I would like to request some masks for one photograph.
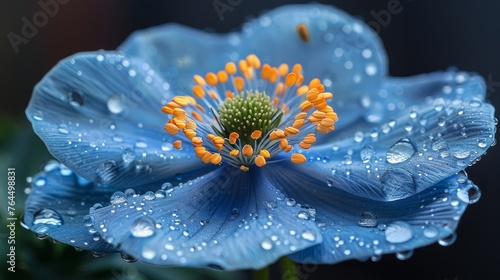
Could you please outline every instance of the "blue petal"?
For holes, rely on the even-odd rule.
[[[172,148],[173,138],[162,129],[167,118],[161,112],[161,105],[174,96],[168,88],[168,84],[151,70],[147,64],[138,59],[130,59],[119,54],[111,52],[99,52],[79,54],[64,60],[49,73],[36,87],[26,112],[36,132],[46,144],[49,150],[56,158],[81,176],[99,184],[134,187],[164,180],[186,179],[197,174],[203,174],[207,167],[193,156],[191,145],[186,145],[181,152]],[[185,170],[191,170],[193,174],[188,174]]]
[[[321,243],[321,234],[313,221],[302,220],[298,217],[301,210],[297,205],[289,204],[267,179],[254,172],[244,173],[233,167],[222,167],[207,175],[176,187],[163,198],[145,195],[129,199],[123,203],[91,211],[95,227],[106,240],[117,246],[126,253],[142,261],[154,264],[199,267],[212,267],[232,270],[236,269],[261,268],[275,261],[282,256]]]
[[[78,176],[66,167],[56,162],[51,162],[45,166],[45,170],[34,177],[30,194],[25,204],[25,209],[23,222],[27,228],[42,236],[46,235],[61,242],[80,248],[95,252],[114,252],[113,247],[102,239],[95,229],[93,229],[89,214],[89,208],[98,203],[107,203],[114,190],[97,186],[90,182]]]
[[[373,256],[377,257],[383,254],[409,251],[435,242],[452,234],[455,230],[462,214],[471,200],[465,195],[470,188],[477,188],[463,174],[455,175],[446,179],[416,195],[400,200],[388,202],[371,200],[350,194],[336,188],[324,188],[324,181],[301,171],[298,171],[296,167],[284,165],[274,165],[264,171],[272,183],[280,186],[285,195],[296,199],[297,203],[311,204],[315,209],[315,221],[322,230],[323,238],[322,243],[291,255],[292,259],[299,262],[331,264],[350,259],[365,260]],[[289,185],[285,182],[295,182]]]
[[[166,79],[177,81],[172,87],[178,92],[191,93],[192,75],[221,70],[227,61],[242,59],[252,52],[258,55],[265,64],[277,65],[287,63],[291,66],[296,63],[303,64],[306,82],[317,76],[323,81],[327,90],[336,93],[331,105],[343,117],[337,124],[337,128],[346,126],[358,117],[361,109],[358,97],[370,94],[374,88],[378,88],[382,77],[387,73],[385,52],[377,36],[367,25],[345,13],[330,6],[314,4],[315,5],[290,5],[275,9],[244,25],[242,32],[227,35],[209,34],[177,25],[168,25],[152,28],[134,33],[120,48],[129,55],[143,58]],[[311,38],[309,42],[301,41],[296,28],[300,24],[306,24]]]
[[[475,76],[460,85],[447,85],[448,73],[431,75],[430,83],[425,83],[426,77],[417,77],[399,81],[396,88],[391,80],[386,89],[390,92],[397,88],[401,100],[418,100],[417,96],[428,96],[418,104],[406,103],[405,109],[399,109],[387,114],[380,124],[361,120],[350,128],[340,131],[331,138],[332,144],[324,144],[303,153],[311,160],[302,166],[318,178],[324,178],[324,184],[347,191],[352,194],[376,200],[392,200],[401,199],[419,192],[433,185],[468,166],[484,153],[494,140],[495,127],[494,108],[482,101],[485,88],[483,80]],[[406,92],[410,95],[408,99],[404,98]],[[446,79],[435,79],[440,76]]]

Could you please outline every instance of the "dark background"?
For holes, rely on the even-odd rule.
[[[209,31],[222,32],[237,30],[246,19],[257,16],[262,12],[287,3],[305,3],[309,1],[263,1],[241,0],[232,12],[225,12],[222,22],[213,6],[214,0],[164,1],[70,0],[67,4],[61,5],[58,13],[47,22],[27,44],[21,44],[16,54],[7,37],[9,31],[21,35],[22,17],[32,18],[35,13],[42,10],[36,1],[1,1],[0,6],[0,44],[1,78],[0,145],[7,145],[9,136],[23,136],[22,144],[28,141],[37,147],[43,147],[31,131],[24,116],[24,110],[29,100],[33,86],[61,59],[76,52],[101,49],[115,49],[132,31],[169,22],[174,22]],[[382,26],[378,32],[385,46],[389,58],[390,74],[394,76],[406,76],[446,69],[452,65],[462,70],[479,72],[488,82],[488,99],[500,109],[500,1],[483,0],[439,1],[400,0],[403,11],[393,16],[386,26]],[[500,279],[500,204],[500,192],[496,174],[499,170],[499,146],[491,148],[479,162],[467,169],[469,176],[482,190],[482,200],[468,208],[458,228],[458,238],[454,245],[447,247],[435,245],[415,250],[413,257],[405,261],[398,261],[394,255],[385,255],[379,263],[351,261],[329,266],[300,266],[305,279],[370,279]],[[387,8],[388,3],[395,0],[335,0],[319,2],[332,4],[367,22],[374,21],[374,14]],[[277,267],[273,267],[273,276],[281,279]],[[54,270],[63,269],[60,264],[52,263]],[[49,158],[34,160],[36,165]],[[11,145],[6,148],[24,151]]]

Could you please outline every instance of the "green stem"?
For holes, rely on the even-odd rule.
[[[269,266],[266,267],[259,270],[255,270],[253,274],[253,280],[269,280],[270,278],[270,271]]]
[[[280,269],[281,267],[282,277],[284,279],[300,279],[298,276],[297,272],[298,272],[296,264],[290,259],[286,257],[282,257],[279,261]]]

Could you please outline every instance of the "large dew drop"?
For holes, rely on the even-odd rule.
[[[393,243],[402,243],[407,241],[411,239],[413,235],[412,229],[411,229],[410,225],[404,222],[398,221],[396,221],[396,222],[389,224],[385,230],[385,237],[388,242]]]
[[[396,164],[404,162],[411,158],[415,153],[416,152],[416,148],[414,143],[408,138],[402,138],[389,148],[389,149],[386,154],[386,161],[392,164]]]
[[[415,193],[416,189],[416,184],[414,179],[411,173],[404,169],[398,168],[392,168],[387,170],[382,174],[381,178],[382,190],[385,194],[389,200],[394,200],[406,197]]]
[[[119,114],[125,110],[125,106],[122,101],[118,95],[114,94],[109,98],[107,102],[107,106],[110,112],[114,114]]]
[[[45,234],[48,230],[59,227],[63,224],[63,220],[59,213],[51,209],[43,209],[34,213],[34,217],[32,230],[39,234]]]
[[[140,217],[133,223],[131,228],[130,231],[133,237],[143,238],[151,236],[155,233],[155,225],[153,221],[149,218],[145,217]]]

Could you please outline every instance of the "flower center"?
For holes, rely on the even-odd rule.
[[[324,92],[324,87],[318,78],[312,79],[308,85],[303,85],[304,78],[301,64],[295,64],[290,72],[287,64],[282,64],[278,67],[272,67],[265,63],[260,71],[260,78],[255,73],[262,67],[258,57],[252,54],[244,60],[240,60],[237,67],[234,62],[228,62],[223,70],[207,73],[204,78],[198,75],[194,76],[193,96],[176,96],[161,108],[163,112],[172,116],[164,126],[165,131],[173,135],[183,132],[184,136],[178,135],[179,139],[174,141],[173,146],[178,149],[183,149],[182,143],[190,143],[194,148],[194,152],[204,163],[220,164],[224,161],[245,171],[249,170],[250,166],[264,167],[272,157],[282,151],[288,154],[296,145],[298,150],[290,156],[291,162],[300,164],[307,160],[301,152],[311,147],[316,141],[316,133],[325,134],[334,130],[334,125],[338,118],[333,109],[327,104],[327,100],[333,97],[332,93]]]
[[[266,135],[270,130],[277,128],[282,116],[282,112],[274,107],[269,96],[264,93],[250,91],[237,95],[232,98],[227,98],[218,109],[220,125],[223,130],[218,133],[221,136],[228,139],[233,131],[238,134],[242,144],[252,144],[254,139],[254,132],[259,130],[261,134]]]

